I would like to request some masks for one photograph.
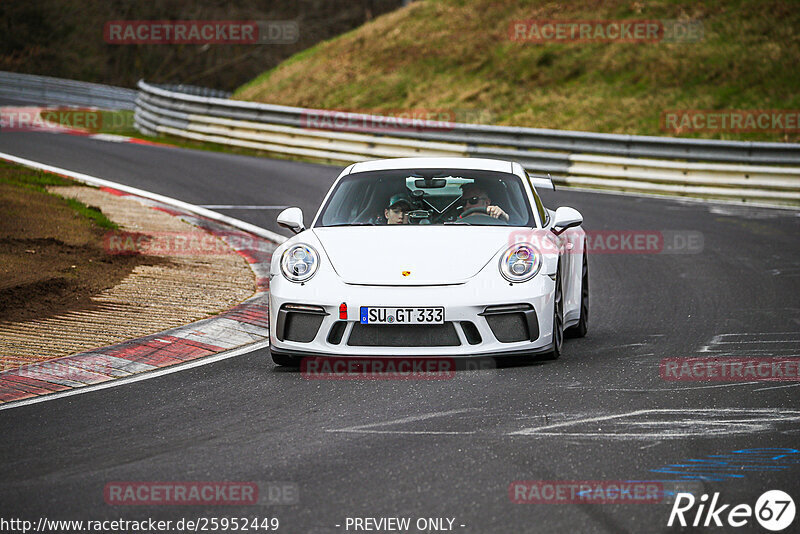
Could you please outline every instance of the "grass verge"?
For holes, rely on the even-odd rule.
[[[0,161],[0,321],[16,322],[45,317],[94,306],[92,296],[119,283],[138,265],[154,263],[160,259],[133,255],[110,255],[104,247],[104,237],[108,231],[115,230],[119,227],[95,207],[47,192],[47,186],[70,186],[81,187],[68,179]]]

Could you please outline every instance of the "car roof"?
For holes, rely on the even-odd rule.
[[[350,173],[354,173],[380,170],[403,169],[434,169],[439,168],[450,169],[483,170],[513,173],[512,163],[508,161],[480,158],[454,157],[414,157],[410,158],[396,158],[375,160],[355,163],[350,168]]]

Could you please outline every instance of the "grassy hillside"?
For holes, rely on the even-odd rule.
[[[663,135],[659,120],[664,110],[685,109],[800,109],[800,6],[796,1],[758,0],[617,0],[564,2],[505,0],[425,0],[380,17],[348,33],[297,54],[238,89],[236,98],[280,104],[335,109],[387,111],[402,109],[454,110],[457,117],[477,116],[496,124],[631,134]],[[575,43],[537,44],[509,40],[509,23],[516,20],[666,19],[702,22],[705,38],[695,43]],[[798,133],[694,133],[686,136],[755,140],[798,141]]]

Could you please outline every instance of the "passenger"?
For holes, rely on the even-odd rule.
[[[402,194],[396,194],[390,197],[387,208],[384,211],[384,215],[386,220],[386,224],[392,225],[401,224],[408,224],[408,212],[412,209],[412,205],[408,197],[401,193]]]

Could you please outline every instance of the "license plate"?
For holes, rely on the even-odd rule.
[[[399,324],[403,325],[414,324],[444,324],[444,307],[360,307],[360,320],[361,324]]]

